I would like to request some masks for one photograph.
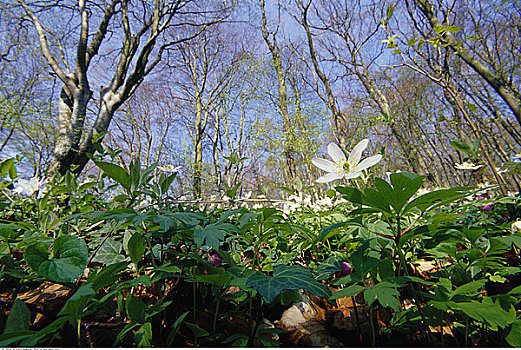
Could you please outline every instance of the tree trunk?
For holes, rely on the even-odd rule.
[[[286,165],[285,171],[286,175],[286,184],[291,184],[296,175],[295,156],[293,146],[294,139],[292,132],[292,123],[287,106],[288,104],[287,91],[284,73],[282,68],[282,64],[280,56],[280,49],[278,46],[275,35],[273,33],[273,41],[270,41],[267,29],[267,21],[264,9],[264,1],[260,0],[262,16],[262,33],[264,40],[268,46],[272,57],[272,62],[277,74],[279,91],[278,99],[279,103],[279,107],[283,120],[284,144],[283,146]]]

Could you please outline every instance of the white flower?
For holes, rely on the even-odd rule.
[[[181,166],[174,167],[174,166],[170,164],[165,166],[164,167],[160,166],[157,167],[158,170],[163,172],[172,173],[177,173],[181,168]]]
[[[18,179],[14,182],[15,189],[13,190],[15,193],[22,194],[29,196],[33,195],[36,192],[40,191],[41,188],[45,185],[45,181],[43,179],[41,180],[36,177],[32,177],[30,180]]]
[[[511,224],[512,235],[513,234],[515,234],[517,232],[521,232],[521,221],[517,220],[517,221]]]
[[[459,170],[476,170],[483,166],[484,165],[474,165],[473,163],[465,162],[461,164],[457,163],[456,162],[455,168]]]
[[[364,139],[355,146],[347,159],[338,145],[331,143],[328,146],[328,152],[333,161],[320,158],[313,158],[312,163],[319,168],[329,173],[317,179],[315,182],[324,183],[343,178],[348,179],[358,178],[362,175],[362,171],[376,164],[382,159],[382,155],[377,155],[369,157],[360,162],[362,152],[365,150],[368,144],[368,139]]]

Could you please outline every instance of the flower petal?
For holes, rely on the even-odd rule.
[[[360,160],[363,151],[367,148],[369,140],[368,139],[364,139],[358,143],[353,149],[350,154],[348,160],[349,163],[355,165],[356,163],[357,165]]]
[[[328,153],[334,161],[334,162],[338,164],[339,163],[346,160],[346,157],[344,153],[337,144],[333,143],[330,143],[327,148],[328,152]]]
[[[357,171],[354,171],[344,174],[344,178],[347,179],[351,179],[360,177],[362,174],[362,173]]]
[[[326,174],[317,179],[316,182],[321,183],[325,183],[330,182],[335,180],[340,179],[343,177],[343,174],[337,173],[330,173]]]
[[[313,158],[312,160],[312,164],[314,164],[314,165],[322,170],[329,172],[333,172],[337,170],[337,165],[333,162],[332,161],[321,158]]]
[[[365,159],[356,166],[355,171],[361,171],[375,165],[376,164],[382,159],[382,155],[378,154],[380,155],[375,155],[367,158]]]

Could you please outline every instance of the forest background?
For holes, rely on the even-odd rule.
[[[289,0],[285,1],[191,1],[187,0],[0,1],[0,154],[3,159],[20,155],[18,168],[24,177],[51,177],[71,171],[87,176],[96,174],[94,162],[89,162],[89,154],[96,154],[127,169],[132,160],[139,159],[142,165],[160,164],[156,171],[179,172],[170,194],[175,198],[203,198],[259,196],[278,198],[288,195],[280,187],[303,189],[312,185],[322,195],[328,187],[314,183],[322,173],[310,163],[312,158],[325,153],[328,142],[335,142],[348,151],[362,139],[370,139],[368,154],[383,154],[383,160],[373,169],[377,177],[389,172],[409,171],[426,176],[428,188],[503,183],[502,193],[521,191],[516,156],[521,150],[521,97],[520,90],[521,5],[518,1],[426,0],[388,1]]]

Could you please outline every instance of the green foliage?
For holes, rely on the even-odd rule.
[[[105,188],[98,183],[82,187],[70,172],[52,185],[48,196],[19,200],[20,216],[16,220],[0,223],[1,278],[25,288],[47,282],[64,284],[72,289],[50,322],[36,330],[31,323],[34,316],[24,302],[14,299],[0,342],[2,346],[36,346],[71,338],[70,329],[81,330],[72,343],[86,345],[81,326],[93,320],[121,317],[125,323],[112,340],[116,346],[176,346],[196,343],[203,346],[225,345],[244,346],[255,345],[274,346],[278,344],[273,335],[280,331],[266,326],[262,320],[268,309],[283,308],[306,300],[305,294],[326,298],[330,304],[339,298],[352,297],[365,305],[357,310],[360,318],[385,308],[392,318],[380,331],[416,334],[426,331],[425,324],[437,327],[450,322],[456,334],[482,333],[482,339],[499,339],[497,344],[517,346],[520,324],[516,316],[521,294],[521,287],[516,286],[505,292],[489,294],[490,285],[505,285],[521,272],[509,259],[520,248],[521,240],[511,233],[510,222],[504,221],[508,205],[518,206],[516,199],[496,199],[492,210],[482,211],[480,201],[468,201],[470,187],[455,187],[417,195],[424,178],[410,173],[391,174],[389,183],[376,177],[373,188],[337,187],[338,191],[349,201],[318,211],[305,205],[288,214],[269,206],[256,210],[237,208],[208,210],[204,208],[175,205],[163,200],[169,185],[155,186],[149,180],[150,169],[140,170],[138,162],[133,162],[128,173],[122,168],[101,166],[126,176],[112,175],[114,180],[129,178],[119,185],[126,193],[122,202],[99,199]],[[228,328],[227,320],[236,318],[256,326],[242,334]],[[378,332],[380,325],[369,320],[361,324],[359,331],[366,338]],[[433,272],[417,273],[425,262],[437,267]],[[8,163],[3,174],[6,187],[11,183]],[[343,262],[349,262],[351,270],[343,276]],[[153,201],[152,205],[140,206],[144,199]],[[294,190],[303,189],[296,180]],[[406,309],[402,307],[406,302],[412,305]],[[338,289],[331,294],[330,286]]]
[[[88,250],[86,244],[81,238],[73,236],[60,236],[53,241],[52,246],[52,254],[49,254],[49,250],[45,244],[40,242],[34,243],[26,247],[24,254],[24,259],[31,268],[35,272],[42,276],[57,282],[72,282],[82,275],[86,266],[88,257]]]
[[[4,334],[9,333],[18,332],[22,332],[28,330],[30,326],[30,317],[31,315],[29,310],[25,303],[19,299],[15,299],[15,300],[11,309],[5,325]]]
[[[274,301],[276,297],[280,294],[282,290],[287,289],[294,290],[303,289],[315,295],[325,297],[329,297],[330,293],[327,287],[317,282],[314,278],[310,270],[300,266],[288,266],[278,265],[275,269],[272,277],[261,273],[256,273],[249,277],[246,283],[247,286],[255,288],[262,296],[266,302],[270,303]]]

